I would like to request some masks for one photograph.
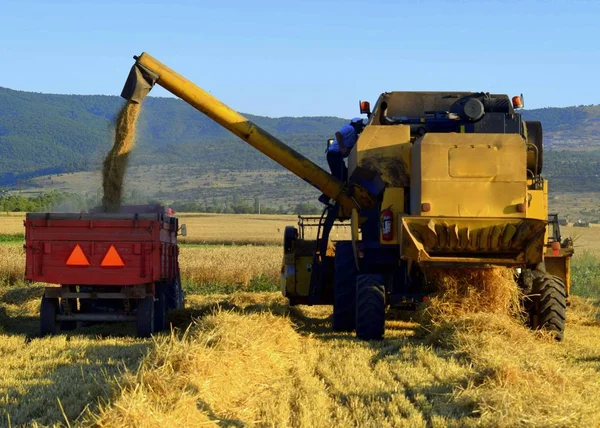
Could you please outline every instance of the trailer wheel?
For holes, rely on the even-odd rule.
[[[41,300],[40,313],[40,332],[42,336],[53,335],[57,332],[59,328],[59,324],[56,319],[56,316],[59,309],[59,302],[58,298],[50,298],[43,296]]]
[[[368,274],[357,276],[356,285],[356,334],[358,338],[365,340],[379,340],[383,338],[385,327],[385,287],[382,275]]]
[[[154,302],[154,332],[160,332],[166,328],[167,304],[166,298],[165,285],[158,283],[155,285],[156,293],[156,298]]]
[[[167,306],[168,309],[179,309],[184,307],[184,294],[181,283],[180,275],[178,274],[175,279],[169,282],[166,292]]]
[[[154,322],[154,297],[150,296],[140,299],[138,299],[137,304],[137,316],[136,320],[137,324],[137,337],[150,337],[153,332]]]
[[[177,309],[183,309],[185,306],[185,294],[183,290],[180,274],[178,273],[176,279],[177,301]]]
[[[529,305],[530,326],[534,329],[543,329],[551,332],[554,337],[557,341],[562,341],[564,335],[566,316],[566,300],[565,287],[563,281],[558,277],[545,273],[534,278],[533,283],[532,295],[529,299],[530,303]]]
[[[354,330],[356,323],[356,284],[357,270],[354,258],[354,254],[352,246],[352,242],[343,241],[336,244],[335,259],[335,273],[334,294],[333,317],[333,331],[350,331]]]

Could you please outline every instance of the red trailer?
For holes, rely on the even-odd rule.
[[[177,235],[179,230],[178,219],[170,214],[170,210],[157,206],[124,206],[120,213],[30,213],[26,215],[26,280],[57,285],[45,288],[40,311],[41,334],[54,334],[60,329],[66,330],[76,328],[77,322],[106,321],[137,321],[137,336],[146,337],[166,327],[166,313],[168,309],[183,307],[183,294],[179,273]]]

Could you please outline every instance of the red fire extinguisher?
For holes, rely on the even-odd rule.
[[[389,241],[393,240],[393,212],[391,209],[392,206],[389,207],[382,211],[380,220],[381,228],[382,239],[385,241]]]

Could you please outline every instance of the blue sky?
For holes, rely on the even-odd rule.
[[[96,1],[22,1],[0,0],[1,21],[0,30],[0,86],[35,92],[77,94],[119,94],[134,55],[146,51],[239,111],[268,116],[306,116],[327,115],[349,117],[357,115],[359,98],[374,101],[381,92],[395,90],[468,90],[518,94],[524,92],[527,108],[600,103],[600,1],[416,1],[258,1]],[[170,96],[163,90],[153,89],[154,96]]]

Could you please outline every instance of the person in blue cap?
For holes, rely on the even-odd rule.
[[[357,117],[352,119],[350,123],[343,126],[335,135],[333,142],[327,149],[327,161],[332,175],[342,181],[346,181],[348,177],[348,170],[346,165],[344,159],[349,156],[351,150],[357,142],[359,134],[361,133],[365,125],[362,118]],[[327,204],[328,198],[324,195],[320,196],[319,201]]]
[[[335,138],[333,142],[329,147],[327,153],[327,161],[331,171],[332,175],[341,180],[346,182],[348,171],[343,159],[349,156],[351,150],[357,142],[359,134],[361,133],[365,126],[362,118],[353,118],[349,124],[345,125],[335,134]]]

